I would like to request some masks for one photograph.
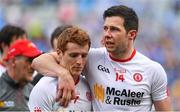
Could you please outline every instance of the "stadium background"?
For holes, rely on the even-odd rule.
[[[144,54],[152,59],[157,61],[162,64],[166,71],[168,76],[170,94],[172,97],[172,103],[175,110],[180,110],[180,46],[180,0],[0,0],[0,29],[4,25],[8,23],[14,24],[20,26],[26,30],[30,39],[42,50],[45,52],[49,51],[51,49],[49,40],[52,32],[56,26],[61,25],[66,23],[71,24],[71,23],[87,30],[91,37],[92,43],[92,47],[100,47],[100,39],[102,36],[102,32],[103,20],[102,15],[104,10],[113,5],[120,4],[126,5],[132,7],[137,13],[139,17],[140,23],[139,33],[135,43],[137,49]]]

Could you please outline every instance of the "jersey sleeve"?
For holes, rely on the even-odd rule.
[[[48,84],[48,86],[46,86],[47,82],[43,79],[41,79],[36,85],[33,89],[30,95],[30,98],[28,104],[30,111],[52,111],[53,109],[53,103],[55,99],[53,96],[55,96],[52,94],[57,92],[53,92],[56,90],[54,90],[55,88],[50,85],[52,84]]]
[[[152,81],[152,89],[151,87],[152,91],[152,97],[153,101],[159,101],[164,99],[167,98],[167,76],[164,69],[163,68],[160,64],[157,64],[157,66],[154,66],[155,71],[152,79],[153,83]]]

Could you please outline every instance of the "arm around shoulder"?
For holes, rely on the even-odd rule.
[[[60,66],[58,64],[58,59],[57,54],[56,52],[52,52],[50,53],[46,53],[39,56],[34,59],[31,66],[40,73],[45,75],[50,76],[57,77],[57,73],[59,69]]]

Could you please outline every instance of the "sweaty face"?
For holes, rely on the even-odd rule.
[[[71,75],[74,77],[79,77],[79,76],[83,69],[87,60],[87,56],[88,54],[89,48],[88,44],[84,46],[81,46],[77,44],[69,42],[66,47],[68,49],[63,53],[61,52],[60,60],[60,64],[70,71]]]
[[[124,25],[124,19],[120,17],[116,16],[112,17],[108,17],[105,19],[104,26],[104,36],[103,38],[104,44],[107,50],[110,54],[116,55],[124,53],[127,51],[129,42],[128,40],[128,36],[124,26],[123,23]]]
[[[31,61],[33,61],[28,58],[23,56],[19,57],[18,56],[15,60],[15,64],[14,69],[16,74],[18,78],[17,77],[19,83],[20,82],[22,84],[27,84],[25,83],[29,82],[33,80],[32,74],[33,75],[34,70],[31,66]]]

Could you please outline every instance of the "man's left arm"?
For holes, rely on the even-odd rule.
[[[155,101],[153,102],[155,107],[155,110],[158,111],[172,111],[171,103],[170,98],[171,97],[168,97],[163,100],[159,101]]]
[[[159,64],[155,64],[152,71],[154,71],[154,73],[152,81],[152,95],[153,103],[155,107],[155,110],[158,111],[172,111],[172,108],[170,98],[170,94],[167,88],[168,88],[167,85],[168,84],[167,79],[167,75],[163,67]]]

